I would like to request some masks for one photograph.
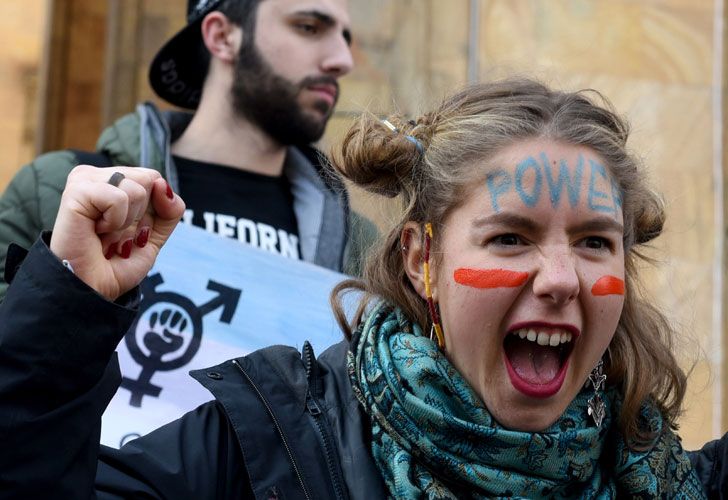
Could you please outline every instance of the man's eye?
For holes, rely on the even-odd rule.
[[[316,25],[309,23],[299,23],[297,26],[298,29],[303,32],[309,34],[314,34],[318,33],[318,28]]]

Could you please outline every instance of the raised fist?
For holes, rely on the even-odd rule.
[[[133,167],[120,167],[102,168],[80,165],[70,173],[63,194],[50,245],[51,251],[61,259],[67,260],[78,277],[107,299],[114,300],[138,284],[149,272],[159,251],[170,235],[184,212],[185,205],[156,170]]]

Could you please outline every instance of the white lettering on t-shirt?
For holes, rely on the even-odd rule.
[[[205,212],[204,211],[203,216],[205,223],[205,229],[206,231],[211,233],[215,233],[215,223],[214,225],[215,219],[214,214],[209,212]]]
[[[230,238],[235,238],[236,224],[237,222],[235,217],[229,215],[221,214],[216,214],[215,217],[217,224],[217,233],[223,236]]]
[[[259,247],[259,241],[257,229],[255,223],[249,219],[239,218],[237,224],[237,240],[255,247]]]
[[[268,251],[273,252],[277,252],[276,248],[277,242],[277,236],[275,228],[269,225],[262,223],[257,223],[257,226],[260,237],[260,244],[259,248]]]
[[[278,237],[280,254],[286,257],[297,259],[299,259],[299,253],[298,238],[296,235],[290,234],[280,229],[276,232],[278,233]]]
[[[229,238],[236,239],[245,244],[289,258],[300,260],[299,245],[299,239],[297,235],[289,233],[281,229],[277,229],[265,223],[255,222],[245,218],[236,218],[232,215],[203,212],[204,228],[208,232]],[[185,224],[193,225],[194,210],[188,208],[184,213],[182,220]]]

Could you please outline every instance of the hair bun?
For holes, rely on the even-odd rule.
[[[661,234],[665,223],[666,217],[665,207],[662,198],[654,192],[650,191],[647,196],[641,197],[641,202],[635,211],[634,224],[634,240],[636,244],[642,244],[650,242]]]
[[[398,116],[392,117],[387,120],[396,129],[392,130],[389,126],[369,113],[364,113],[350,129],[341,144],[340,149],[332,154],[334,166],[342,175],[364,189],[371,192],[389,197],[394,197],[403,192],[411,190],[414,185],[415,169],[422,160],[423,148],[421,139],[413,135],[413,122]]]

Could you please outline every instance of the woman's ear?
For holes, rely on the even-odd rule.
[[[400,237],[400,247],[402,254],[404,268],[409,279],[416,292],[424,299],[426,299],[426,292],[424,274],[424,259],[425,255],[424,236],[421,224],[409,220],[403,227]]]
[[[216,58],[222,61],[232,64],[238,55],[242,38],[242,29],[230,21],[225,15],[218,11],[213,11],[202,20],[201,30],[203,41],[212,58]]]

